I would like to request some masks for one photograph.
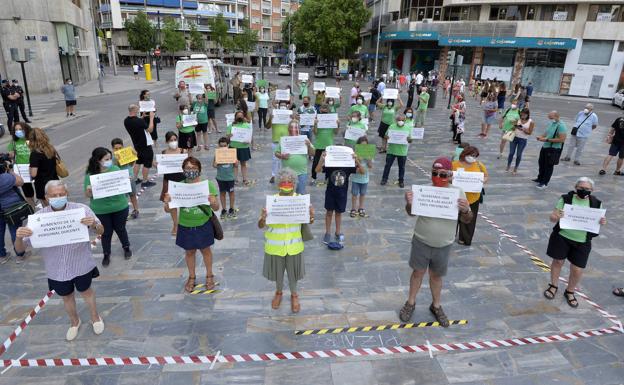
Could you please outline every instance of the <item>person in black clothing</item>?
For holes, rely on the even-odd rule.
[[[408,98],[406,106],[406,108],[411,108],[413,101],[416,84],[415,79],[412,79],[409,84],[408,93]]]
[[[16,79],[12,80],[12,87],[13,87],[15,91],[19,96],[17,100],[17,104],[20,112],[23,119],[26,123],[31,123],[31,122],[27,117],[25,110],[24,95],[24,91]]]
[[[124,121],[124,126],[131,138],[134,147],[137,153],[138,160],[136,162],[133,169],[134,174],[137,178],[136,183],[141,183],[141,187],[151,187],[156,184],[148,180],[149,169],[152,167],[154,155],[152,145],[153,141],[150,135],[154,127],[154,112],[149,112],[149,123],[137,116],[139,112],[139,107],[135,104],[130,104],[128,108],[129,114]],[[143,166],[142,173],[143,179],[138,178],[138,172],[141,165]]]
[[[58,157],[58,153],[51,143],[46,133],[40,128],[33,128],[30,133],[28,144],[31,150],[29,161],[30,167],[30,175],[34,180],[35,194],[37,199],[41,202],[44,207],[49,205],[45,195],[45,186],[49,180],[59,180],[56,170],[56,161]]]
[[[381,94],[377,88],[378,81],[375,81],[370,89],[371,97],[368,107],[369,109],[369,116],[371,123],[374,119],[374,112],[376,109],[376,104],[379,99],[381,96]]]
[[[4,79],[2,82],[2,86],[0,91],[2,98],[3,102],[3,106],[6,112],[7,116],[7,128],[12,131],[14,122],[18,122],[19,120],[18,104],[17,101],[19,97],[14,88],[10,84],[8,80]]]
[[[614,175],[624,175],[621,169],[624,163],[624,117],[618,117],[613,123],[608,135],[607,140],[610,145],[608,152],[608,156],[604,159],[602,168],[599,172],[600,175],[605,175],[610,162],[616,155],[618,158]]]

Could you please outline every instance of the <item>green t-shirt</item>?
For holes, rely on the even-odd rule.
[[[217,166],[217,170],[216,179],[220,181],[233,181],[235,180],[234,175],[234,165],[232,164],[218,164]]]
[[[117,212],[126,209],[128,206],[128,201],[127,194],[119,194],[112,196],[98,199],[90,198],[90,206],[95,214],[107,214]],[[86,173],[84,181],[84,190],[86,191],[87,187],[91,185],[90,178],[90,174]],[[114,165],[103,173],[116,171],[120,171],[120,167]]]
[[[208,205],[203,205],[201,209],[199,206],[197,206],[186,208],[179,208],[179,225],[186,227],[199,227],[205,224],[209,220],[212,215],[212,208]],[[213,181],[204,180],[198,183],[208,183],[209,187],[209,194],[212,196],[218,196],[218,190]]]
[[[386,124],[391,125],[394,123],[395,119],[396,107],[390,107],[384,106],[382,110],[382,116],[381,121]]]
[[[232,127],[242,128],[245,129],[252,130],[251,124],[247,123],[236,123],[227,127],[227,134],[231,134],[232,130]],[[249,143],[238,142],[236,141],[231,141],[229,147],[232,148],[249,148]]]
[[[366,126],[360,121],[356,123],[354,123],[350,121],[347,126],[347,130],[350,126],[351,127],[362,129],[366,131]],[[354,140],[346,139],[345,137],[345,143],[350,146],[354,146],[356,143],[356,141]]]
[[[287,167],[291,169],[298,175],[302,175],[307,174],[308,159],[308,155],[298,154],[290,154],[288,159],[281,159],[282,167]],[[281,146],[278,144],[275,152],[281,152]]]
[[[428,104],[430,97],[429,93],[423,92],[419,95],[419,100],[418,109],[421,110],[425,110],[428,108]]]
[[[197,116],[197,122],[200,124],[208,123],[208,112],[207,114],[208,109],[206,104],[202,103],[194,102],[192,107],[193,111]]]
[[[582,243],[586,242],[587,238],[587,232],[582,230],[560,229],[559,234],[564,237],[573,241],[577,242]],[[584,207],[590,207],[590,199],[581,199],[574,195],[572,201],[572,205]],[[563,210],[564,204],[563,198],[560,198],[557,203],[555,207],[560,210]]]
[[[407,144],[394,144],[388,143],[387,149],[387,153],[391,155],[400,156],[407,156],[409,145]],[[408,132],[408,138],[411,131],[411,127],[406,124],[402,127],[400,127],[396,124],[392,124],[389,128],[386,135],[389,137],[391,131],[395,131]]]
[[[272,142],[275,143],[279,143],[282,136],[288,136],[288,124],[272,124]]]
[[[503,120],[503,127],[502,129],[505,133],[514,129],[514,124],[518,121],[520,117],[519,114],[518,109],[511,109],[509,110],[508,110]]]
[[[547,128],[544,136],[548,139],[552,139],[562,133],[566,133],[567,132],[565,124],[561,121],[557,122],[551,122]],[[545,142],[543,145],[543,148],[558,148],[558,149],[562,148],[562,143]]]
[[[191,125],[192,126],[183,126],[178,130],[182,133],[190,133],[194,132],[195,127]],[[183,121],[182,115],[177,115],[176,120],[176,124],[178,123],[182,123]]]
[[[303,82],[305,83],[301,83],[300,87],[301,93],[301,97],[304,97],[309,96],[308,93],[308,87],[307,83]]]
[[[10,141],[7,147],[7,151],[15,151],[15,163],[20,164],[29,164],[30,160],[30,149],[25,138],[20,138],[16,141]]]
[[[354,111],[359,111],[361,115],[361,118],[365,118],[368,117],[368,107],[365,105],[364,104],[360,105],[354,104],[356,105],[351,106],[348,113],[349,116],[349,118]]]

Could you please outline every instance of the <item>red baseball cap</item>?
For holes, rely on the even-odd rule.
[[[452,170],[452,163],[449,158],[443,157],[441,157],[436,159],[433,163],[432,167],[433,169],[437,169]]]

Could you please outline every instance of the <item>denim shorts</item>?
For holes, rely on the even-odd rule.
[[[352,182],[352,187],[351,191],[353,196],[365,196],[367,192],[368,183],[364,183]]]

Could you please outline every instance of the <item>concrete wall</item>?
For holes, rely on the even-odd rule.
[[[584,31],[582,35],[584,39],[607,40],[615,40],[624,41],[624,22],[587,22],[585,26]]]

